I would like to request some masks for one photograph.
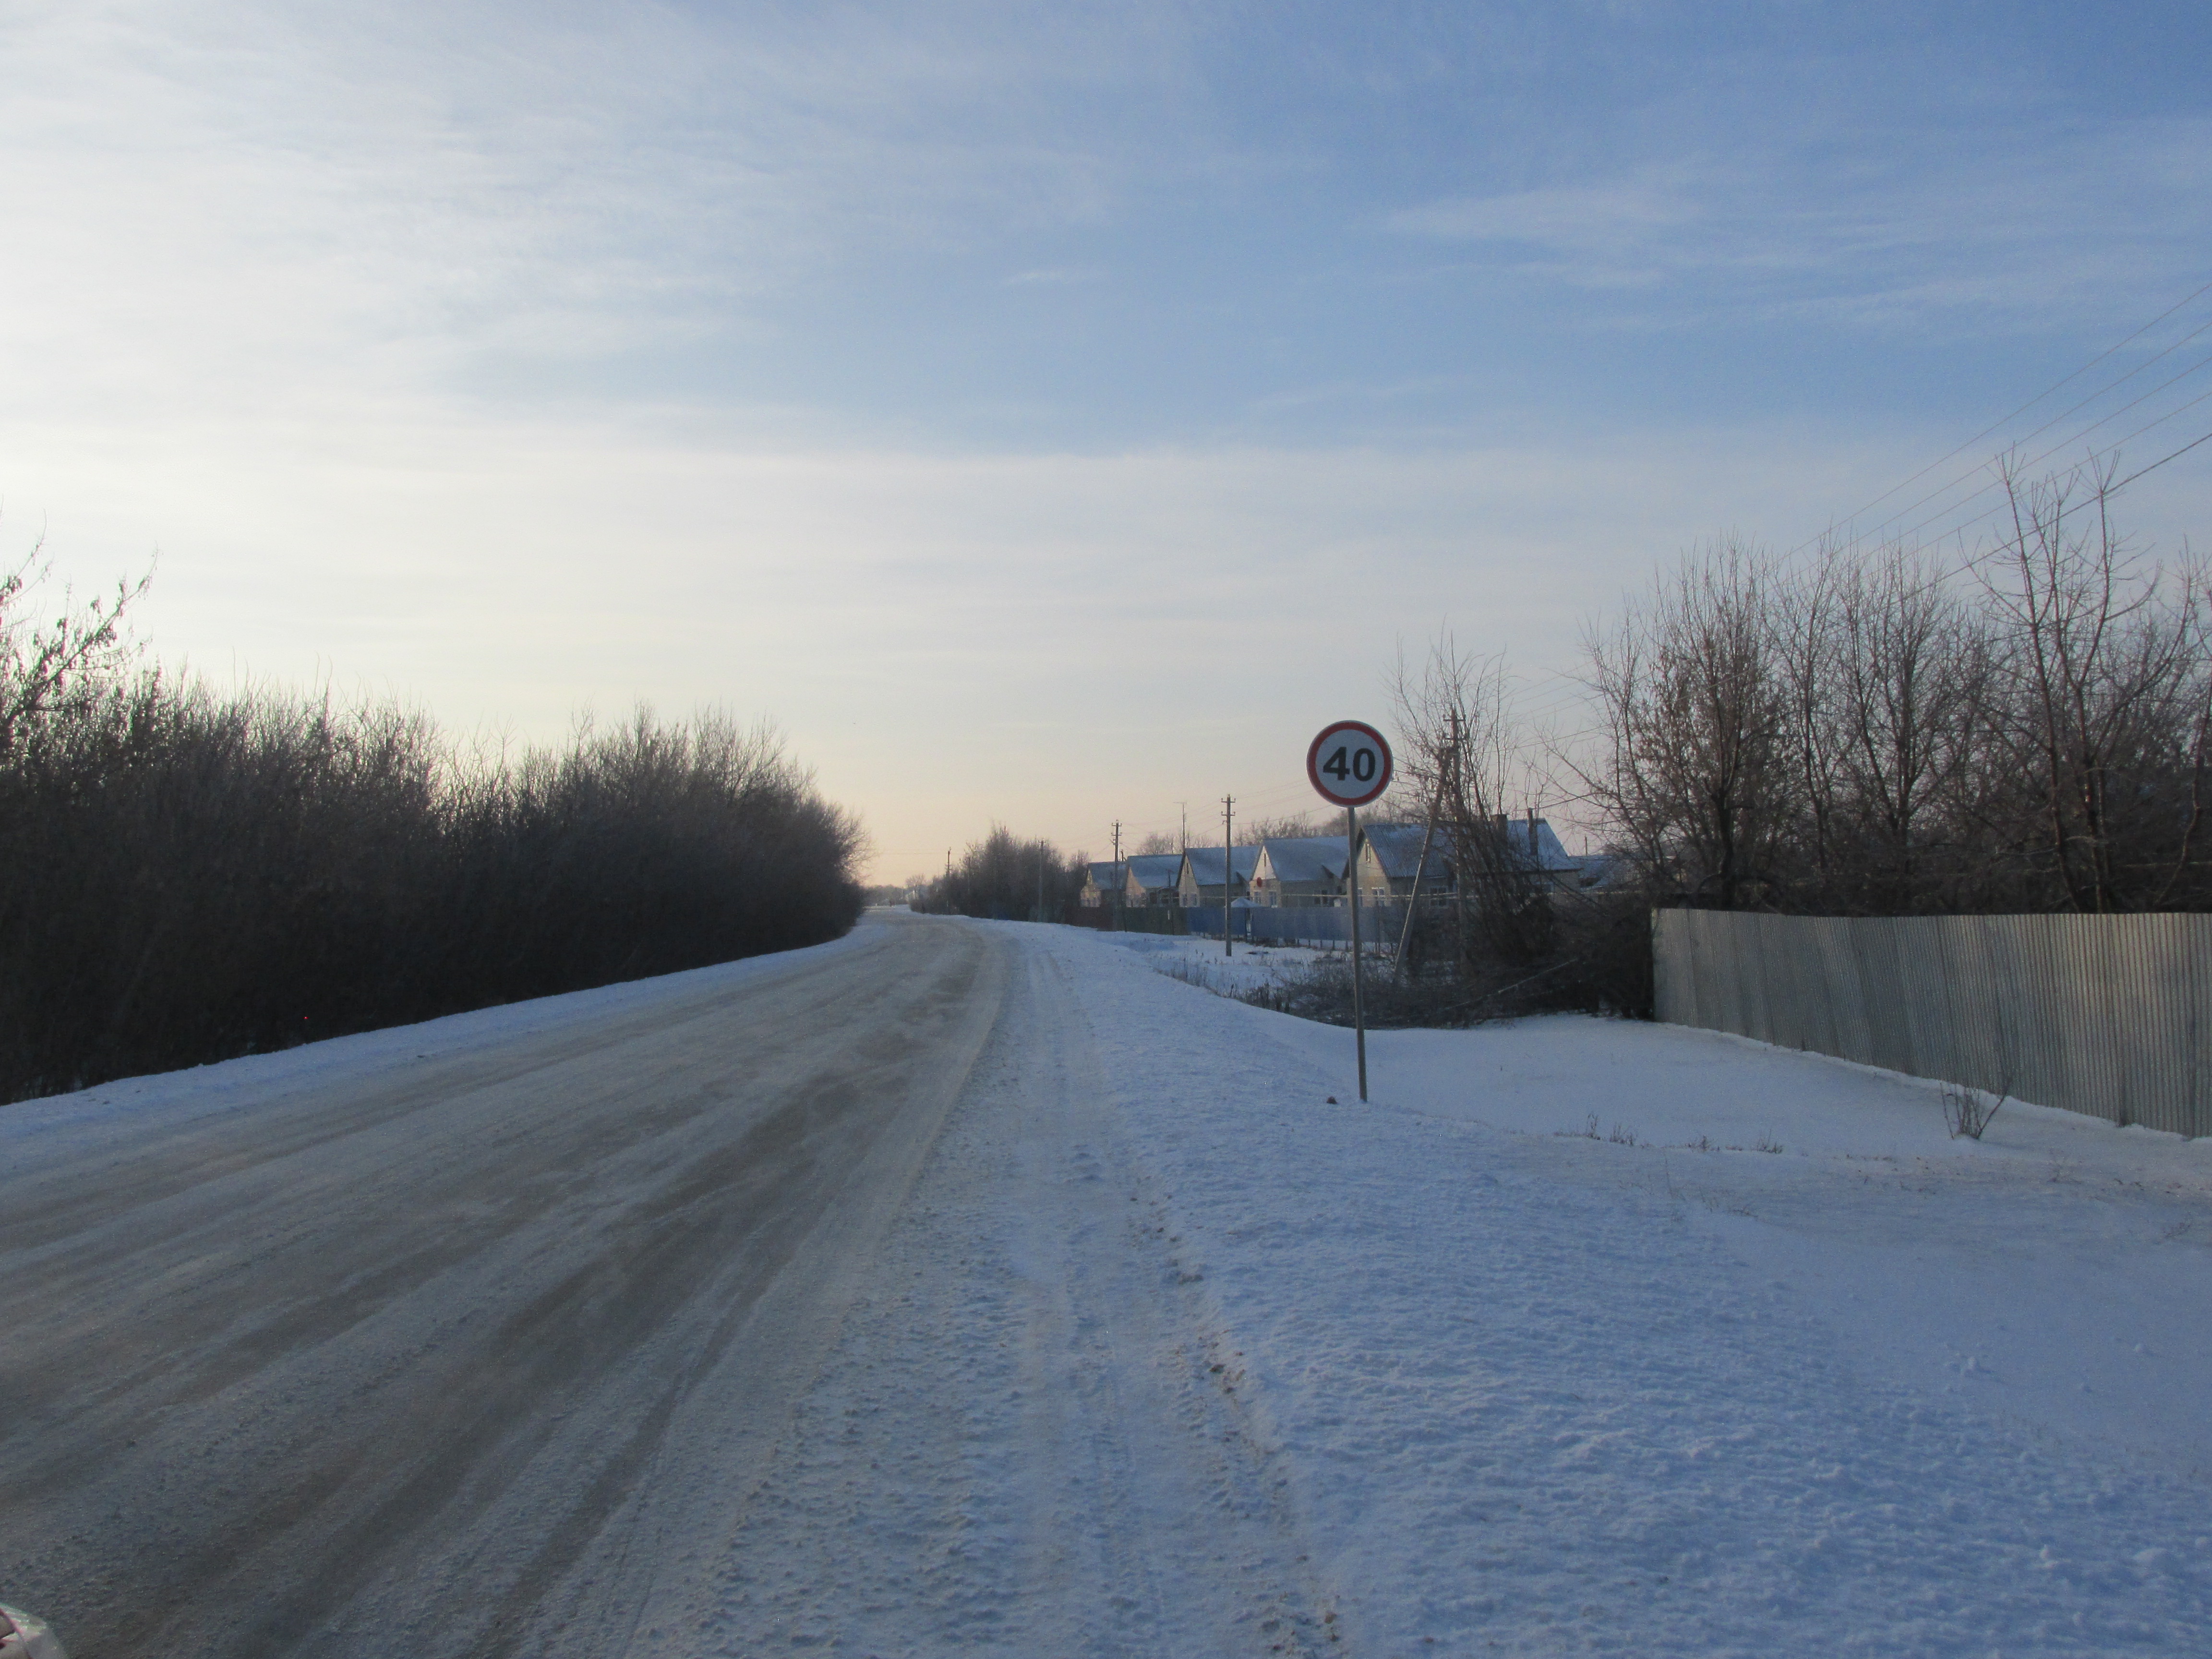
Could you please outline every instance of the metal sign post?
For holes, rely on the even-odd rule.
[[[1376,729],[1363,722],[1345,720],[1327,726],[1310,744],[1306,763],[1310,781],[1324,799],[1346,809],[1347,826],[1346,880],[1348,884],[1352,952],[1354,1010],[1359,1097],[1364,1103],[1368,1098],[1364,1012],[1364,963],[1358,873],[1360,842],[1357,809],[1378,799],[1389,786],[1394,765],[1389,745]]]

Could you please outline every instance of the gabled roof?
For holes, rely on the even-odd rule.
[[[1430,841],[1426,861],[1422,869],[1423,884],[1443,883],[1449,878],[1448,836],[1441,832],[1431,838],[1425,824],[1383,824],[1367,827],[1364,835],[1384,874],[1393,879],[1413,880],[1417,861],[1420,861],[1425,838]]]
[[[1179,854],[1133,855],[1126,860],[1131,880],[1145,890],[1158,890],[1173,888],[1177,883],[1182,858]]]
[[[1632,866],[1628,860],[1610,854],[1589,854],[1574,860],[1578,868],[1578,884],[1583,888],[1610,886],[1625,878],[1632,872]]]
[[[1547,820],[1540,818],[1534,821],[1533,852],[1537,866],[1547,872],[1578,872],[1581,861],[1568,854]],[[1531,823],[1527,817],[1507,817],[1505,826],[1508,845],[1516,853],[1528,857],[1531,852]]]
[[[1347,838],[1343,836],[1268,838],[1263,844],[1271,878],[1279,882],[1335,882],[1341,879],[1348,853]]]
[[[1091,862],[1088,866],[1088,876],[1091,885],[1101,890],[1105,890],[1121,884],[1120,866],[1112,860]]]
[[[1223,884],[1223,849],[1216,848],[1190,848],[1183,855],[1194,882],[1200,886]],[[1260,846],[1253,845],[1235,847],[1231,866],[1237,879],[1249,882],[1258,860]]]

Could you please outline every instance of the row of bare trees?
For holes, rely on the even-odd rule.
[[[1020,840],[1002,824],[994,824],[985,838],[971,843],[941,878],[912,878],[910,908],[923,913],[1030,921],[1066,921],[1078,906],[1087,871],[1087,856],[1080,852],[1066,857],[1048,840]]]
[[[264,689],[226,695],[142,667],[124,648],[113,603],[33,624],[27,568],[0,582],[0,1100],[816,942],[841,934],[858,916],[860,830],[851,814],[824,799],[775,733],[712,714],[672,725],[643,712],[613,729],[581,728],[563,748],[479,757],[444,739],[428,718],[389,705],[334,706],[328,698]]]
[[[1573,774],[1601,824],[1662,895],[1695,904],[1837,914],[2204,908],[2212,900],[2206,838],[2208,721],[2212,720],[2212,605],[2203,567],[2189,556],[2164,569],[2139,556],[2116,525],[2110,472],[2087,470],[2039,480],[2003,473],[2008,514],[2002,534],[1960,568],[1910,546],[1831,544],[1795,566],[1725,539],[1688,556],[1588,647],[1603,748]]]
[[[1547,995],[1632,1010],[1649,999],[1649,910],[1668,903],[1841,915],[2212,908],[2212,586],[2189,552],[2162,568],[2132,546],[2118,523],[2112,472],[2092,468],[2033,479],[1999,465],[2006,509],[2001,530],[1964,560],[1903,544],[1828,543],[1796,562],[1725,538],[1686,555],[1584,642],[1595,731],[1550,739],[1516,720],[1501,660],[1463,654],[1447,635],[1395,678],[1401,776],[1460,880],[1452,902],[1422,923],[1461,986],[1541,981]],[[1586,889],[1534,868],[1524,823],[1541,800],[1613,855],[1606,880]]]

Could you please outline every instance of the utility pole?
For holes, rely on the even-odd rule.
[[[1397,960],[1397,971],[1401,982],[1407,980],[1407,950],[1417,913],[1425,866],[1436,830],[1437,809],[1441,795],[1441,774],[1432,789],[1430,808],[1401,934]]]
[[[1114,931],[1121,931],[1121,915],[1123,894],[1126,888],[1126,873],[1122,867],[1121,855],[1121,823],[1117,820],[1113,823],[1111,830],[1115,883],[1113,905]]]
[[[1224,957],[1233,957],[1231,901],[1233,874],[1233,796],[1224,796],[1223,800],[1224,817],[1224,860],[1223,892]]]

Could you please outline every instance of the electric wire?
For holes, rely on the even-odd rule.
[[[2206,283],[2156,317],[1985,428],[1936,460],[1845,516],[1838,522],[1849,525],[1900,490],[1906,489],[2002,429],[2005,425],[2096,367],[2212,290],[2212,282]],[[1813,544],[1808,543],[1792,550],[1793,554]],[[2158,360],[2155,356],[2130,374]],[[2193,334],[2177,343],[2176,346],[2195,337]],[[2157,356],[2162,356],[2175,348],[2169,347]],[[2084,402],[2093,402],[2101,392]],[[1894,517],[1911,510],[1909,507]]]
[[[2092,394],[2015,441],[2024,446],[2115,390],[2157,362],[2212,329],[2212,320],[2207,322],[2131,370],[2095,391]],[[2092,422],[2043,453],[2045,457],[2075,443],[2125,411],[2212,363],[2212,356],[2209,356],[2157,386]],[[1988,463],[1981,463],[1876,524],[1870,533],[1878,538],[1881,532],[1921,507],[1937,499],[1984,471]],[[1792,550],[1792,555],[1818,543],[1820,537]],[[1859,514],[1853,514],[1840,521],[1844,524],[1855,524]]]

